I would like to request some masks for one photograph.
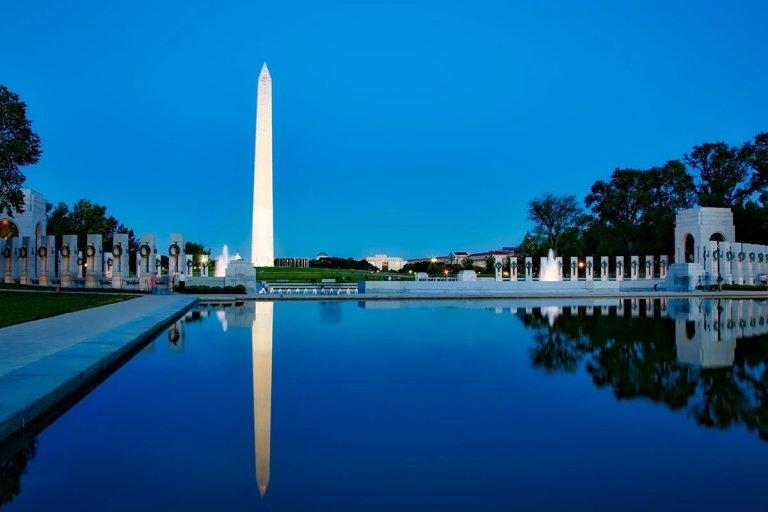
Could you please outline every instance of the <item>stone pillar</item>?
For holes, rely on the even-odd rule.
[[[532,264],[532,257],[526,257],[525,260],[525,280],[527,281],[531,281],[533,277],[532,274],[532,269],[533,271]]]
[[[114,235],[111,253],[107,257],[112,261],[111,270],[112,288],[122,288],[123,281],[130,275],[129,264],[129,234],[120,233]]]
[[[540,257],[539,277],[538,275],[539,280],[541,280],[543,270],[546,266],[547,258],[545,257]]]
[[[190,276],[194,275],[193,274],[193,255],[187,254],[185,256],[185,273]]]
[[[62,245],[59,251],[59,275],[62,287],[68,288],[74,286],[78,270],[78,260],[77,235],[63,235],[62,240]]]
[[[645,279],[648,280],[653,279],[654,275],[654,256],[650,255],[645,255]]]
[[[4,270],[3,281],[6,283],[14,283],[18,274],[18,262],[17,255],[19,241],[18,237],[12,237],[4,241],[3,254],[3,258],[5,263]]]
[[[504,274],[502,274],[504,267],[504,257],[493,254],[493,262],[494,278],[498,281],[504,281]],[[192,258],[191,256],[187,256],[187,258]],[[189,267],[191,274],[191,267]]]
[[[618,281],[623,281],[624,277],[624,257],[622,256],[615,257],[616,279]]]
[[[666,279],[667,275],[668,260],[668,256],[666,255],[661,255],[659,261],[659,271],[660,279]]]
[[[30,267],[30,260],[35,257],[32,253],[32,246],[33,241],[30,237],[26,236],[21,238],[21,243],[18,249],[19,283],[23,285],[31,284]]]
[[[137,266],[136,275],[143,289],[145,281],[140,278],[147,278],[157,275],[157,269],[156,260],[158,257],[158,251],[156,243],[156,236],[153,234],[143,233],[139,242],[136,261]]]
[[[586,260],[585,267],[585,277],[586,281],[593,281],[594,275],[594,262],[592,256],[588,256],[584,259]]]
[[[55,236],[51,235],[50,236],[46,235],[41,237],[37,251],[39,273],[38,277],[40,286],[48,286],[53,278],[55,277],[55,259],[56,255],[55,240]]]
[[[630,280],[637,280],[639,273],[639,256],[630,256]]]
[[[558,275],[560,280],[563,280],[563,258],[559,256],[555,258],[558,266]]]
[[[518,261],[516,257],[510,257],[510,281],[512,282],[516,282],[518,277]]]
[[[609,258],[606,256],[600,256],[600,281],[607,281],[609,273]]]
[[[723,278],[723,284],[733,284],[732,252],[730,243],[725,242],[721,242],[718,254],[721,274]]]
[[[175,274],[186,273],[185,262],[186,261],[184,248],[185,244],[185,240],[183,234],[179,233],[171,233],[168,251],[169,263],[169,268],[168,273],[169,277],[169,281]]]
[[[746,284],[753,285],[756,283],[757,273],[757,258],[754,244],[743,244],[744,250],[746,254],[745,263],[745,274]]]
[[[737,243],[736,244],[732,244],[734,255],[733,263],[734,267],[734,273],[738,284],[745,284],[746,282],[745,264],[746,254],[743,249],[743,244]]]
[[[99,234],[88,234],[86,238],[85,258],[86,272],[86,279],[85,284],[86,288],[95,288],[100,285],[99,280],[103,279],[103,237]]]
[[[577,281],[578,279],[578,258],[576,257],[571,257],[570,260],[570,280],[573,281]]]

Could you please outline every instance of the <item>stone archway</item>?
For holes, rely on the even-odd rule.
[[[695,262],[695,239],[692,234],[688,233],[684,237],[684,259],[685,263],[691,263]]]
[[[9,219],[2,219],[0,222],[0,240],[5,240],[9,238],[19,236],[19,228],[14,222]]]

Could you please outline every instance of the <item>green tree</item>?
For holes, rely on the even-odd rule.
[[[470,270],[474,268],[474,265],[472,261],[469,257],[467,257],[462,260],[462,267],[465,269]]]
[[[697,171],[699,176],[698,189],[698,201],[701,206],[734,208],[742,205],[755,191],[755,183],[752,178],[752,169],[749,162],[753,151],[749,143],[739,147],[728,146],[724,141],[715,143],[705,143],[694,147],[690,153],[684,156],[686,163],[692,168]]]
[[[107,214],[107,207],[81,198],[75,203],[71,209],[64,203],[59,203],[48,212],[48,234],[57,236],[57,244],[61,244],[61,236],[68,234],[78,235],[78,250],[84,250],[87,234],[102,234],[104,250],[112,247],[113,234],[126,232],[129,236],[129,249],[134,252],[137,247],[134,232],[122,224],[113,216]]]
[[[40,140],[37,134],[31,129],[31,124],[26,115],[26,104],[20,100],[18,95],[10,91],[7,87],[0,85],[0,213],[5,211],[9,216],[13,216],[14,212],[23,213],[23,194],[20,187],[25,182],[25,175],[21,172],[20,167],[37,163],[41,155]]]
[[[491,273],[491,274],[495,273],[495,258],[492,256],[487,256],[484,261],[484,271],[487,273]]]
[[[188,241],[185,244],[184,250],[185,254],[192,255],[193,261],[194,266],[199,266],[203,255],[211,256],[212,252],[211,248],[205,248],[203,244]],[[209,257],[209,261],[211,260]]]
[[[545,240],[550,248],[557,254],[562,235],[570,230],[577,229],[582,224],[584,219],[582,209],[575,197],[571,195],[557,196],[551,193],[547,193],[529,202],[528,209],[528,219],[534,223],[534,233]]]

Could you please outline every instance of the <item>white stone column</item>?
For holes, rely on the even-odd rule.
[[[30,264],[30,260],[34,257],[31,253],[33,240],[32,237],[26,236],[21,237],[21,243],[18,250],[19,279],[19,283],[24,285],[27,284],[31,284],[30,280],[31,278],[29,274]]]
[[[186,259],[184,250],[185,244],[185,240],[183,234],[179,233],[171,233],[168,251],[169,267],[168,273],[170,282],[171,277],[177,274],[186,272],[185,263]]]
[[[757,255],[754,244],[743,244],[744,250],[746,254],[745,263],[745,270],[746,284],[753,285],[756,283],[757,271]]]
[[[138,248],[136,261],[137,265],[137,270],[136,275],[140,282],[140,287],[143,289],[149,285],[147,281],[152,276],[158,275],[158,268],[156,263],[159,256],[156,241],[156,235],[149,233],[142,233]]]
[[[66,288],[73,287],[78,276],[78,240],[77,235],[63,235],[62,240],[62,245],[58,252],[59,254],[59,277],[61,282],[61,286]]]
[[[545,257],[540,257],[540,263],[538,279],[541,280],[543,270],[546,266],[547,258]]]
[[[661,279],[666,279],[667,275],[668,263],[668,256],[666,255],[662,255],[660,256],[659,267],[659,274]]]
[[[510,282],[516,282],[518,277],[518,262],[517,257],[512,256],[514,257],[510,257]]]
[[[609,273],[609,257],[605,256],[600,256],[600,281],[608,281]]]
[[[577,281],[578,279],[578,258],[576,257],[571,257],[570,260],[570,280],[573,281]]]
[[[558,275],[560,280],[563,280],[563,258],[559,256],[555,258],[557,263],[558,269]]]
[[[594,275],[594,261],[592,256],[588,256],[584,259],[586,260],[585,266],[586,274],[585,272],[586,281],[593,281]]]
[[[640,264],[638,256],[630,256],[630,280],[637,280],[639,275],[639,264]]]
[[[129,267],[129,234],[114,234],[113,243],[111,254],[107,256],[112,259],[112,284],[113,288],[121,288],[124,280],[128,277],[130,272]]]
[[[622,256],[615,257],[616,279],[618,281],[624,281],[624,257]]]
[[[56,255],[55,240],[55,236],[51,235],[46,235],[41,237],[37,251],[37,255],[39,264],[39,275],[38,277],[40,286],[48,286],[53,278],[55,277],[55,261]]]
[[[745,269],[744,265],[745,261],[745,254],[741,243],[731,244],[734,254],[733,263],[734,273],[735,279],[737,284],[745,284]]]
[[[530,282],[533,278],[532,274],[533,266],[532,268],[533,262],[532,257],[525,257],[525,280]]]
[[[185,273],[190,276],[194,275],[193,274],[193,255],[187,254],[185,256]]]
[[[19,242],[18,237],[12,237],[4,241],[3,256],[5,261],[4,274],[3,279],[5,283],[14,283],[18,274],[18,259],[17,254]]]
[[[95,288],[100,286],[99,280],[103,278],[103,237],[99,234],[88,234],[86,238],[85,258],[86,268],[86,279],[85,284],[86,288]]]
[[[645,255],[645,279],[648,280],[653,279],[654,275],[654,255]]]
[[[733,271],[732,252],[731,244],[727,242],[721,242],[719,251],[720,267],[724,285],[725,284],[731,284],[734,282]]]

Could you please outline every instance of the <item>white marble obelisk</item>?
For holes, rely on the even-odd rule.
[[[255,267],[272,267],[274,262],[272,166],[272,81],[265,62],[258,78],[257,107],[255,143],[254,172],[254,181],[252,223],[252,236],[251,259]]]

